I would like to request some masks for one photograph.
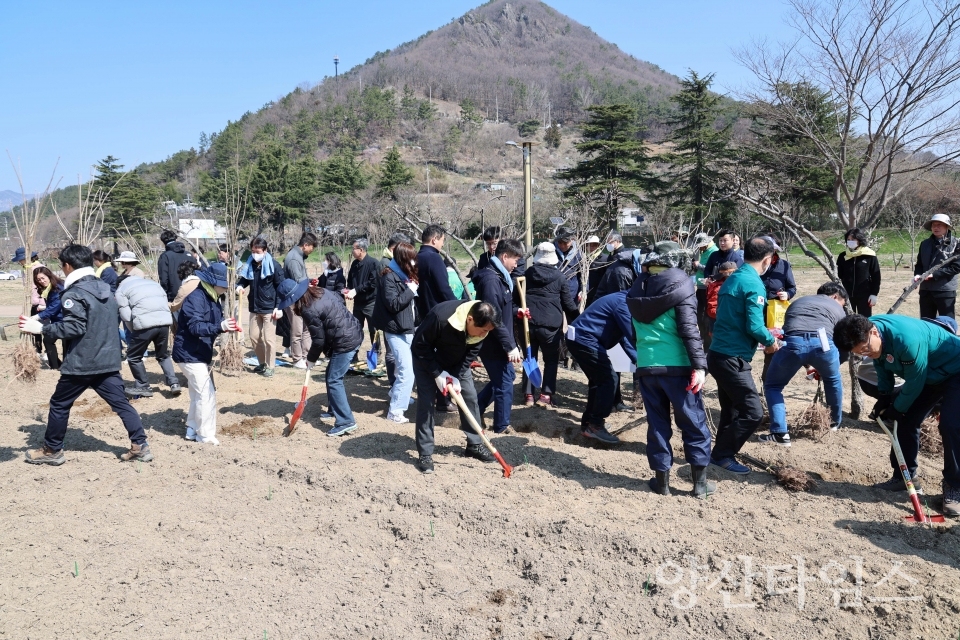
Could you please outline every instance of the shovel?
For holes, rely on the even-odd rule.
[[[482,429],[472,414],[467,407],[462,397],[454,388],[452,384],[448,383],[447,388],[449,395],[459,407],[462,413],[467,419],[470,425],[473,429],[480,437],[484,445],[496,459],[503,469],[503,477],[509,478],[513,469],[509,464],[507,464],[502,456],[484,434]]]
[[[368,370],[372,372],[377,368],[378,362],[378,353],[381,333],[378,329],[374,336],[374,340],[371,345],[371,349],[367,353],[366,359],[368,368]]]
[[[295,410],[291,418],[286,434],[288,437],[295,431],[296,425],[306,407],[309,379],[310,381],[311,370],[307,368],[301,392],[301,397],[300,401],[296,406]]]
[[[924,511],[920,504],[917,492],[914,486],[901,448],[897,438],[897,421],[893,421],[893,428],[891,432],[881,418],[877,416],[876,420],[880,427],[889,437],[914,510],[914,516],[905,516],[905,520],[909,522],[932,523],[941,523],[945,521],[943,515],[937,514],[928,516]]]
[[[8,327],[18,326],[18,322],[13,322],[15,323],[11,323],[4,325],[0,326],[0,338],[3,341],[8,341],[9,339],[6,333],[5,329]]]
[[[533,358],[530,343],[529,323],[525,315],[523,321],[526,346],[526,356],[523,361],[522,365],[525,372],[533,387],[542,388],[543,382],[537,359]],[[525,277],[521,276],[516,279],[520,294],[521,306],[526,309],[526,294]]]

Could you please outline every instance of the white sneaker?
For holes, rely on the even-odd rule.
[[[48,355],[45,353],[41,353],[40,356],[42,362],[48,362]]]
[[[292,357],[291,356],[289,348],[287,349],[286,349],[282,352],[281,357],[288,358]]]
[[[187,427],[185,437],[186,440],[195,441],[196,439],[196,430],[190,427]]]
[[[217,446],[221,443],[215,438],[202,438],[202,436],[196,435],[196,442],[204,444],[211,444]]]
[[[387,418],[390,421],[401,424],[408,423],[411,421],[402,414],[398,415],[388,413]]]
[[[298,369],[302,369],[302,370],[307,368],[305,359],[301,359],[296,361],[293,365],[294,368]]]

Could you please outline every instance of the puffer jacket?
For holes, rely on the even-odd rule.
[[[66,280],[61,298],[63,320],[43,326],[43,335],[63,341],[64,345],[63,363],[60,370],[62,375],[94,375],[119,371],[121,366],[121,346],[118,329],[118,307],[107,283],[96,277],[91,267],[74,270]]]
[[[637,347],[637,375],[689,375],[692,369],[705,370],[707,365],[697,321],[696,289],[690,277],[681,269],[671,268],[655,274],[643,273],[637,278],[628,294],[626,302],[634,322]]]
[[[845,251],[840,253],[837,259],[837,272],[842,284],[852,300],[862,300],[872,295],[879,295],[881,284],[881,275],[878,258],[873,250],[862,248],[854,255]]]
[[[131,326],[135,331],[156,327],[169,325],[173,322],[166,293],[160,285],[154,281],[135,277],[128,277],[118,286],[115,296],[119,309],[120,318]]]
[[[174,338],[172,357],[176,363],[198,363],[211,364],[215,337],[223,332],[221,325],[223,318],[221,305],[201,284],[184,299],[177,319],[177,332]]]
[[[393,270],[389,270],[381,276],[372,318],[375,327],[387,333],[401,335],[413,333],[416,327],[416,315],[415,294],[400,277]]]
[[[633,256],[634,248],[625,248],[616,254],[616,260],[609,265],[596,290],[594,299],[613,293],[621,291],[629,291],[634,282],[636,275],[634,268]]]
[[[526,304],[530,311],[530,325],[554,328],[560,328],[563,324],[563,316],[566,312],[568,321],[572,322],[577,316],[580,311],[570,291],[568,283],[556,267],[548,265],[535,264],[526,270]]]
[[[159,257],[157,263],[159,281],[167,295],[168,301],[173,301],[179,289],[181,281],[177,273],[181,263],[194,261],[193,256],[187,253],[184,244],[178,241],[172,241],[166,245],[166,250]]]
[[[363,335],[360,323],[338,298],[324,289],[323,294],[308,307],[304,308],[302,314],[304,322],[310,333],[313,342],[306,359],[311,362],[316,362],[321,353],[327,356],[350,352],[359,348]]]
[[[941,240],[932,235],[920,243],[914,275],[921,275],[932,267],[943,262],[954,255],[958,246],[957,240],[953,238],[952,233],[948,233]],[[947,294],[956,292],[958,287],[958,274],[960,274],[960,260],[933,272],[931,280],[924,280],[919,287],[920,292]]]
[[[499,310],[502,318],[501,326],[494,330],[483,342],[483,346],[480,353],[482,358],[491,358],[506,361],[508,353],[517,347],[512,324],[513,312],[513,301],[510,289],[501,272],[491,264],[486,268],[477,270],[472,280],[476,291],[476,299],[489,303]]]

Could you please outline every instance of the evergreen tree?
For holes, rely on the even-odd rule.
[[[286,150],[277,144],[265,149],[258,159],[249,186],[249,192],[251,203],[260,216],[261,224],[268,223],[276,224],[282,232],[286,222],[286,205],[284,200],[287,187],[287,175],[289,168],[289,162]]]
[[[720,170],[729,158],[730,124],[718,129],[715,124],[721,117],[721,97],[709,91],[715,74],[709,74],[703,77],[691,70],[688,78],[681,80],[681,91],[670,99],[677,105],[677,114],[667,122],[674,127],[670,139],[674,144],[674,151],[666,156],[672,165],[666,192],[670,205],[687,210],[693,217],[693,226],[699,226],[710,207],[709,201],[717,192],[721,180]],[[724,211],[733,211],[733,202],[721,206]],[[717,211],[718,215],[723,216],[723,211]]]
[[[287,176],[287,187],[283,197],[284,211],[284,216],[283,224],[298,222],[302,224],[309,212],[311,206],[320,195],[318,181],[321,166],[312,157],[305,157],[289,165]]]
[[[104,216],[103,231],[106,236],[140,228],[143,221],[155,212],[161,201],[161,193],[157,187],[144,181],[142,177],[134,171],[124,174],[123,166],[116,157],[109,155],[96,165],[97,174],[92,182],[94,190],[101,189],[105,199],[103,203]]]
[[[546,128],[543,139],[546,146],[554,149],[559,148],[562,138],[559,124],[554,124],[551,126]]]
[[[410,184],[414,178],[413,173],[403,162],[399,152],[395,145],[386,155],[380,165],[380,176],[377,183],[378,195],[383,196],[388,196],[396,200],[398,188]]]
[[[557,177],[571,182],[563,191],[566,197],[583,197],[595,203],[612,229],[617,227],[619,213],[624,200],[643,206],[642,193],[656,191],[660,186],[660,182],[649,169],[650,162],[640,136],[641,131],[635,107],[624,104],[593,105],[585,110],[590,114],[588,121],[582,126],[583,140],[575,145],[577,149],[585,158],[572,168],[557,173]]]
[[[321,165],[319,179],[319,193],[325,195],[332,195],[345,196],[353,194],[366,186],[368,179],[364,173],[362,166],[358,163],[353,155],[339,152]]]

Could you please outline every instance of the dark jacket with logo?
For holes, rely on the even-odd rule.
[[[567,313],[567,319],[572,322],[577,316],[580,310],[573,298],[566,280],[556,267],[542,264],[535,264],[526,270],[526,302],[531,314],[530,325],[554,328],[560,328],[563,324],[563,314]]]
[[[476,291],[476,299],[489,303],[499,310],[503,321],[500,326],[495,330],[483,341],[484,345],[480,353],[481,357],[502,360],[507,360],[507,353],[517,348],[512,325],[513,311],[513,303],[512,294],[502,273],[492,264],[484,269],[478,269],[472,280]]]
[[[952,233],[949,233],[939,240],[933,235],[922,241],[918,249],[917,261],[915,266],[914,275],[921,275],[932,267],[943,262],[955,254],[957,247],[957,240],[953,238]],[[932,279],[923,281],[919,287],[920,291],[934,294],[945,295],[955,294],[957,290],[958,280],[957,276],[960,272],[960,260],[933,272]]]
[[[357,319],[336,296],[324,290],[323,295],[303,310],[302,315],[304,322],[310,333],[313,342],[306,359],[311,362],[316,362],[321,353],[327,356],[350,352],[359,348],[363,337],[361,325]]]
[[[381,278],[372,317],[374,326],[379,329],[388,333],[401,335],[413,333],[416,327],[416,315],[415,294],[399,276],[393,270],[388,270]]]
[[[461,305],[470,303],[457,300],[439,303],[426,315],[415,333],[411,348],[415,367],[429,372],[434,379],[444,371],[459,379],[468,373],[471,365],[477,359],[482,345],[487,339],[471,344],[466,344],[467,335],[465,329],[461,330],[451,324],[450,319]]]
[[[173,361],[180,363],[197,363],[210,364],[213,357],[214,343],[216,336],[223,332],[221,325],[223,318],[221,305],[200,284],[184,300],[178,315],[177,330],[174,340],[172,353]]]
[[[181,284],[181,281],[177,274],[179,266],[185,262],[193,262],[194,258],[185,251],[185,245],[178,241],[172,241],[166,245],[166,250],[159,256],[157,264],[159,281],[167,295],[168,302],[172,302],[175,298]]]
[[[285,276],[284,268],[271,256],[266,256],[262,262],[252,261],[253,278],[249,279],[242,277],[238,278],[237,284],[242,287],[250,287],[249,300],[249,312],[256,314],[271,314],[278,305],[277,290]],[[265,278],[261,277],[263,266],[268,259],[273,261],[273,274]]]
[[[704,278],[715,278],[720,264],[727,262],[733,262],[740,266],[744,263],[741,251],[732,249],[725,251],[718,249],[711,254],[704,266]]]
[[[119,371],[121,364],[121,347],[118,329],[118,306],[107,283],[94,275],[91,270],[91,274],[80,277],[61,293],[62,320],[43,326],[43,335],[64,341],[63,363],[60,370],[62,375],[94,375]]]
[[[796,284],[790,263],[786,260],[778,257],[777,261],[769,267],[769,269],[761,277],[767,292],[767,301],[777,298],[778,291],[786,291],[788,300],[792,299],[796,293]]]
[[[351,264],[347,278],[347,284],[348,288],[356,291],[356,295],[353,300],[354,310],[364,310],[365,315],[372,314],[377,295],[377,289],[379,280],[378,276],[381,269],[379,261],[368,254],[361,260],[354,260]]]

